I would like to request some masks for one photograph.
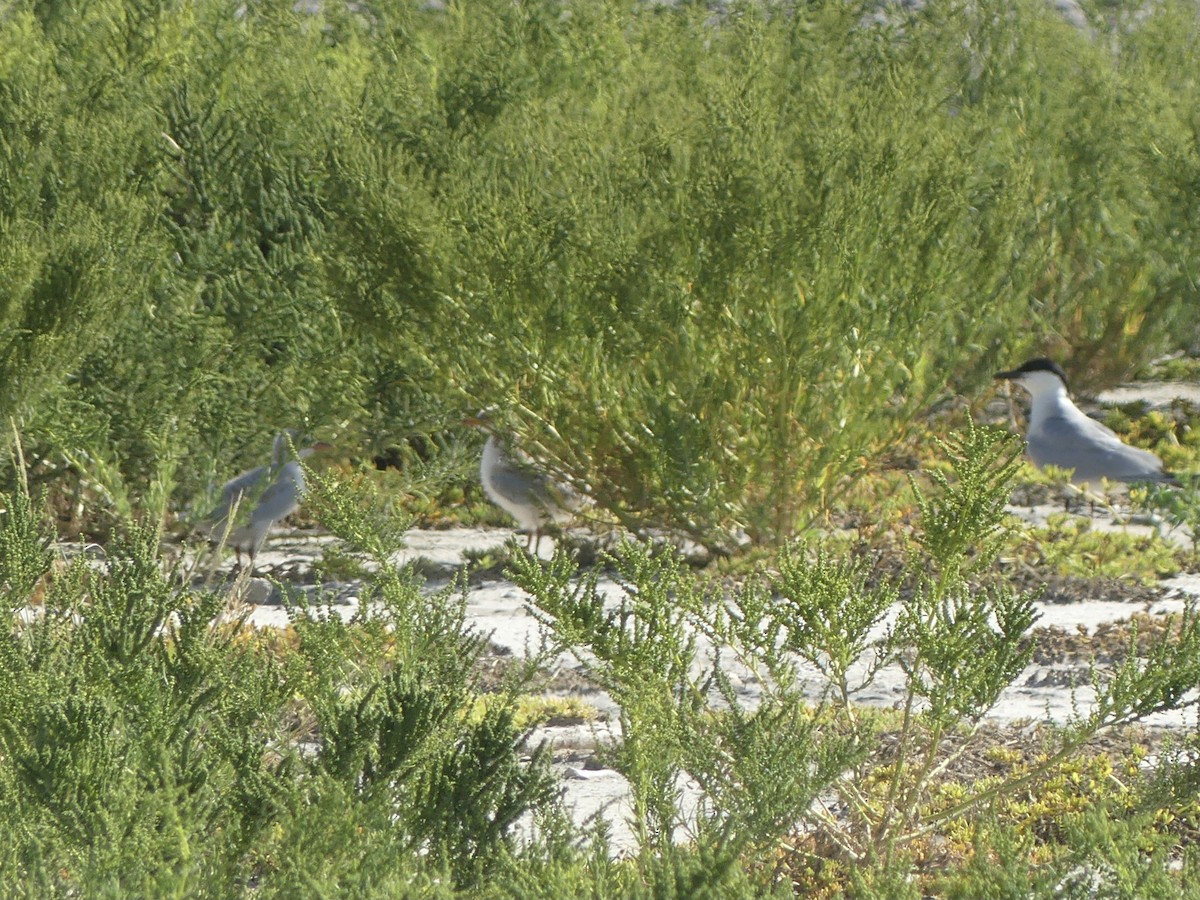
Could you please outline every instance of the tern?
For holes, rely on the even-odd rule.
[[[1071,483],[1084,487],[1106,480],[1125,483],[1142,482],[1176,483],[1175,476],[1163,471],[1162,461],[1152,452],[1125,444],[1111,429],[1082,412],[1069,398],[1066,375],[1061,367],[1047,358],[1034,358],[1014,370],[997,372],[994,377],[1017,383],[1029,393],[1032,400],[1026,439],[1029,458],[1039,469],[1048,465],[1072,471]]]
[[[531,458],[498,436],[486,411],[464,420],[464,424],[479,428],[487,433],[480,464],[481,483],[488,498],[516,520],[520,530],[527,535],[526,548],[536,554],[544,529],[551,524],[560,524],[570,519],[579,505],[580,497],[570,486],[558,482],[536,469]]]
[[[307,458],[317,451],[331,449],[329,444],[319,443],[299,449],[298,459],[288,460],[289,442],[294,436],[294,432],[286,431],[275,436],[271,463],[244,472],[222,485],[222,501],[210,517],[209,540],[214,545],[224,544],[235,549],[239,570],[243,551],[248,553],[252,570],[255,558],[265,542],[268,533],[275,523],[296,511],[305,488],[305,478],[299,459]],[[235,528],[231,517],[253,500],[257,500],[250,514],[248,523]]]

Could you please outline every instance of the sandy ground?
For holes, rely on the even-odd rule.
[[[636,843],[626,824],[629,813],[628,787],[622,776],[598,763],[595,750],[618,737],[615,704],[581,677],[555,678],[547,694],[578,696],[602,714],[596,723],[567,723],[538,728],[533,740],[550,742],[567,801],[580,823],[601,814],[612,827],[614,850],[632,850]],[[1087,647],[1090,637],[1137,613],[1156,616],[1179,611],[1200,593],[1200,575],[1180,575],[1151,588],[1130,589],[1128,597],[1114,596],[1111,583],[1099,598],[1082,596],[1072,602],[1039,602],[1037,629],[1061,629],[1064,639]],[[989,717],[996,723],[1062,722],[1088,710],[1091,697],[1081,656],[1070,652],[1033,663],[1005,692]],[[499,575],[471,585],[467,599],[469,625],[488,635],[499,653],[523,654],[540,643],[540,628],[526,610],[527,594]],[[460,528],[436,531],[413,531],[397,562],[422,559],[422,571],[433,573],[429,585],[439,586],[453,569],[463,564],[467,553],[499,547],[515,533],[505,529]],[[310,535],[284,534],[274,537],[259,558],[259,570],[271,572],[282,582],[300,580],[331,540]],[[258,627],[285,626],[289,615],[280,603],[279,588],[266,579],[254,579],[250,587],[251,621]],[[897,666],[880,671],[871,686],[857,697],[859,703],[884,707],[896,705],[903,695],[904,678]],[[1195,710],[1152,716],[1145,724],[1173,729],[1198,726]],[[1038,524],[1062,508],[1056,505],[1009,508],[1016,517]],[[749,672],[731,669],[744,702],[754,704],[760,687]],[[348,616],[357,608],[356,584],[337,585],[338,611]],[[1148,533],[1153,526],[1115,523],[1108,517],[1093,518],[1092,528]],[[819,670],[806,670],[806,690],[816,699],[825,685]],[[622,593],[614,582],[601,580],[600,586],[615,604]],[[559,659],[560,674],[570,675],[580,669],[577,659]],[[680,785],[684,805],[696,803],[696,791],[687,785]],[[553,547],[544,539],[540,556],[549,557]]]
[[[1095,397],[1099,403],[1107,405],[1117,405],[1135,402],[1144,402],[1151,408],[1162,408],[1177,399],[1200,405],[1200,384],[1189,382],[1134,382],[1101,392]]]
[[[1089,657],[1103,658],[1106,648],[1125,647],[1126,633],[1117,625],[1138,614],[1153,618],[1182,610],[1200,595],[1200,573],[1169,578],[1157,585],[1140,586],[1114,579],[1094,582],[1081,578],[1045,591],[1046,601],[1037,603],[1039,618],[1033,629],[1039,650],[1032,665],[1002,694],[989,719],[999,729],[1049,722],[1062,723],[1089,710],[1092,696],[1086,675]],[[608,823],[615,852],[636,850],[636,841],[627,824],[630,814],[628,783],[616,771],[604,767],[597,750],[619,739],[618,710],[611,699],[588,682],[577,659],[562,658],[545,692],[557,696],[575,695],[600,712],[596,722],[564,722],[538,728],[532,740],[550,743],[566,800],[580,824],[602,816]],[[311,569],[333,539],[304,532],[275,534],[259,557],[257,570],[271,577],[251,579],[245,598],[251,605],[250,621],[257,627],[283,627],[290,621],[279,587],[313,594]],[[540,626],[527,612],[528,595],[500,575],[484,576],[473,575],[466,601],[469,626],[489,636],[499,665],[509,655],[523,655],[540,644]],[[419,561],[431,590],[439,587],[473,555],[503,546],[515,533],[507,529],[459,528],[409,532],[406,548],[394,562]],[[1165,407],[1178,398],[1200,404],[1200,385],[1181,383],[1134,384],[1105,392],[1095,399],[1102,405],[1142,401],[1153,407]],[[880,670],[869,687],[857,695],[857,703],[892,708],[903,698],[904,676],[897,666]],[[322,586],[337,601],[336,610],[347,617],[357,609],[359,584],[351,582]],[[1010,514],[1039,526],[1063,507],[1058,502],[1010,506]],[[754,705],[761,687],[751,673],[730,664],[728,670],[744,704]],[[1152,716],[1145,725],[1169,730],[1198,727],[1196,710]],[[1145,535],[1157,530],[1154,525],[1115,522],[1109,513],[1091,517],[1091,528]],[[804,672],[806,692],[816,700],[827,686],[821,672],[812,667]],[[699,799],[694,785],[678,785],[685,814]],[[615,606],[622,594],[618,584],[602,579],[598,585]],[[545,539],[539,555],[548,558],[554,548]],[[1030,573],[1035,589],[1042,573]],[[878,628],[887,628],[897,609]],[[219,583],[229,562],[216,574]]]
[[[1118,625],[1136,615],[1154,618],[1181,611],[1200,596],[1200,574],[1182,574],[1146,587],[1118,579],[1066,579],[1063,584],[1042,584],[1043,573],[1030,571],[1022,588],[1046,588],[1045,601],[1037,603],[1038,620],[1032,629],[1038,650],[1032,663],[1003,694],[988,718],[997,729],[1023,728],[1045,722],[1063,723],[1088,711],[1092,697],[1087,682],[1087,659],[1126,648],[1128,633]],[[577,696],[600,713],[595,722],[564,722],[537,728],[532,741],[550,744],[566,801],[580,824],[602,816],[608,823],[614,852],[635,851],[636,841],[627,824],[630,814],[628,783],[616,771],[604,767],[598,750],[620,738],[614,701],[590,684],[576,658],[557,659],[546,693],[555,696]],[[249,622],[260,628],[287,626],[290,616],[282,601],[283,590],[335,598],[335,610],[347,618],[358,608],[359,583],[313,585],[312,566],[334,542],[332,538],[307,532],[274,533],[257,560],[256,572],[264,576],[250,579],[242,599],[250,606]],[[467,599],[468,624],[491,639],[493,655],[498,662],[540,646],[540,627],[527,611],[528,595],[500,575],[476,575],[471,578]],[[397,565],[417,560],[431,590],[441,587],[473,555],[502,547],[516,533],[497,528],[456,528],[444,530],[414,530],[407,535],[407,547],[395,559]],[[1163,407],[1179,397],[1200,404],[1200,386],[1180,383],[1129,386],[1101,394],[1100,403],[1144,402]],[[857,702],[884,708],[895,706],[903,696],[904,674],[895,666],[879,671],[869,688],[856,695]],[[1200,727],[1196,709],[1149,717],[1144,725],[1170,731]],[[1063,507],[1057,502],[1009,506],[1008,512],[1021,520],[1042,526]],[[1090,517],[1091,528],[1145,535],[1160,531],[1154,524],[1114,521],[1110,512]],[[754,705],[761,687],[749,671],[727,668],[744,704]],[[820,671],[810,668],[804,672],[806,692],[815,700],[827,686]],[[695,785],[679,784],[684,815],[699,800]],[[226,558],[212,575],[212,587],[227,584],[232,560]],[[598,586],[615,606],[622,592],[614,581],[601,579]],[[102,550],[63,546],[64,554],[86,553],[103,566]],[[549,558],[554,546],[544,539],[539,556]],[[879,628],[880,632],[895,618],[895,608]],[[1047,490],[1039,488],[1028,495],[1045,497]],[[1167,538],[1183,542],[1179,534]]]
[[[1039,619],[1035,627],[1096,630],[1097,626],[1123,620],[1138,612],[1157,615],[1181,611],[1190,598],[1200,596],[1200,573],[1167,578],[1154,590],[1130,590],[1130,599],[1083,599],[1069,603],[1058,601],[1036,603]],[[540,644],[541,628],[527,611],[528,595],[514,584],[498,576],[470,587],[467,600],[468,624],[490,637],[501,650],[521,655]],[[396,558],[398,563],[422,559],[433,569],[449,570],[464,563],[467,552],[499,548],[515,534],[507,529],[457,528],[447,530],[410,532],[407,548]],[[1022,681],[1043,682],[1036,665],[1004,695],[992,715],[998,722],[1042,717],[1061,722],[1070,716],[1074,705],[1069,690],[1059,687],[1021,687]],[[280,573],[274,576],[287,581],[289,575],[307,571],[331,539],[287,534],[273,539],[259,558],[259,571]],[[277,587],[266,579],[254,579],[248,595],[253,605],[251,620],[256,626],[285,626],[289,620]],[[903,682],[901,674],[884,672],[873,691],[860,698],[861,702],[886,706],[894,702]],[[1056,506],[1010,507],[1010,513],[1039,525],[1060,508]],[[1109,518],[1093,518],[1092,528],[1146,534],[1154,531],[1150,525],[1113,523]],[[334,587],[340,601],[337,609],[348,617],[358,606],[354,583]],[[617,604],[621,595],[619,585],[601,577],[598,586]],[[603,697],[588,695],[588,701],[606,711],[612,707]],[[820,691],[820,672],[811,671],[814,696]],[[550,540],[543,540],[540,556],[550,556]],[[560,666],[578,668],[576,660],[562,659]],[[441,587],[445,579],[433,577],[430,587]],[[894,618],[896,610],[879,627],[880,633]],[[752,696],[756,689],[747,681],[745,692]]]

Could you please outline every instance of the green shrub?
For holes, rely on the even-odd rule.
[[[69,562],[53,558],[26,494],[6,496],[0,553],[10,625],[0,643],[0,877],[4,895],[286,895],[302,884],[355,884],[369,896],[383,896],[412,880],[435,886],[444,874],[456,889],[477,883],[516,850],[516,826],[534,809],[549,817],[555,805],[544,748],[526,746],[528,731],[516,724],[517,698],[535,663],[515,671],[503,693],[481,704],[472,665],[485,641],[464,626],[465,598],[455,585],[430,594],[388,561],[400,538],[400,529],[367,523],[358,495],[314,474],[314,503],[373,565],[356,616],[346,623],[330,607],[294,608],[289,641],[270,638],[230,613],[228,595],[192,592],[160,556],[156,530],[127,523],[99,562],[81,554]],[[310,844],[328,848],[336,838],[339,852],[314,857]]]
[[[345,154],[347,192],[338,216],[356,251],[337,271],[375,305],[356,317],[367,327],[422,334],[417,352],[463,406],[496,404],[527,450],[577,483],[628,527],[672,527],[712,547],[730,547],[738,530],[765,543],[792,535],[907,434],[950,383],[968,390],[983,385],[995,360],[1064,334],[1087,368],[1121,370],[1191,318],[1174,242],[1196,240],[1191,220],[1157,218],[1157,188],[1198,167],[1185,134],[1189,94],[1157,87],[1163,72],[1147,62],[1115,71],[1105,45],[1067,27],[1041,4],[1017,4],[998,15],[930,12],[907,17],[902,28],[860,27],[861,8],[810,5],[781,18],[751,5],[715,22],[705,12],[596,5],[564,15],[548,4],[489,6],[446,18],[442,42],[380,59],[369,77],[398,136],[369,156]],[[1149,91],[1172,143],[1152,154],[1141,97]],[[363,237],[381,231],[400,243],[383,253],[357,253]],[[1112,348],[1119,338],[1121,353],[1092,362],[1097,347]]]
[[[769,545],[799,532],[920,426],[932,403],[981,388],[994,366],[1037,348],[1068,354],[1083,383],[1098,383],[1195,334],[1195,288],[1186,263],[1200,236],[1189,203],[1200,166],[1195,143],[1194,8],[1173,0],[1140,17],[1093,10],[1093,33],[1071,28],[1039,0],[984,11],[964,4],[876,16],[874,4],[808,4],[780,16],[772,5],[748,3],[716,16],[696,6],[484,2],[438,10],[391,2],[311,13],[260,2],[235,15],[225,3],[161,4],[100,0],[84,9],[20,2],[6,16],[0,99],[5,175],[0,180],[6,336],[0,347],[7,413],[22,422],[35,479],[106,500],[117,519],[129,516],[158,481],[166,508],[197,514],[228,474],[263,461],[275,430],[302,426],[361,455],[445,444],[463,414],[493,403],[533,456],[588,491],[608,514],[637,531],[664,527],[725,550],[747,537]]]
[[[1008,539],[1004,509],[1021,450],[1013,437],[993,429],[973,428],[941,445],[951,469],[931,471],[926,488],[913,481],[920,514],[902,573],[874,573],[863,560],[841,559],[833,551],[796,544],[781,556],[776,571],[727,590],[707,586],[671,552],[658,553],[649,545],[625,544],[609,557],[622,593],[614,601],[599,589],[595,574],[579,574],[562,550],[545,566],[530,556],[513,560],[513,578],[531,594],[531,611],[620,706],[621,739],[611,759],[632,785],[633,827],[644,853],[668,854],[678,827],[695,835],[699,847],[751,861],[770,859],[782,840],[793,843],[795,872],[810,858],[857,870],[862,883],[853,896],[885,896],[911,876],[916,853],[926,840],[1049,779],[1099,731],[1182,705],[1199,678],[1200,619],[1189,610],[1170,635],[1138,651],[1136,633],[1125,661],[1094,675],[1092,709],[1054,733],[1038,762],[993,779],[960,781],[946,774],[978,740],[985,717],[1027,665],[1033,649],[1024,636],[1037,617],[1031,600],[1002,584],[978,586]],[[855,702],[887,666],[904,673],[896,713],[873,713]],[[699,785],[703,800],[694,815],[681,812],[678,793],[685,777]],[[748,698],[735,688],[735,677],[761,687],[761,695]]]

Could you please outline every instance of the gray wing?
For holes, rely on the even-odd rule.
[[[561,485],[532,467],[505,456],[490,475],[490,485],[495,492],[509,502],[519,506],[536,505],[554,520],[569,518],[570,511],[579,502],[574,492],[567,486]]]
[[[514,504],[523,505],[549,501],[549,497],[544,477],[531,469],[516,465],[506,458],[490,472],[490,484],[494,491],[504,499]]]
[[[234,530],[227,540],[229,546],[255,554],[261,549],[269,531],[276,521],[295,511],[299,505],[299,498],[304,488],[303,474],[299,464],[294,461],[283,466],[276,478],[259,497],[250,515],[248,524]]]
[[[1028,440],[1030,458],[1039,466],[1051,465],[1075,471],[1071,479],[1076,482],[1098,481],[1102,478],[1119,481],[1157,481],[1165,479],[1161,460],[1152,452],[1124,444],[1113,431],[1097,421],[1086,417],[1075,421],[1058,415],[1048,419],[1036,433],[1031,433]]]
[[[304,489],[304,481],[302,469],[298,462],[292,461],[283,466],[275,480],[262,494],[251,515],[252,522],[258,524],[266,523],[268,527],[272,523],[289,515],[298,508],[300,497]]]
[[[260,466],[242,473],[224,484],[221,489],[221,501],[217,508],[207,517],[211,525],[209,531],[211,540],[218,541],[223,537],[228,525],[229,517],[236,504],[240,512],[244,512],[247,500],[259,490],[268,473],[268,466]]]

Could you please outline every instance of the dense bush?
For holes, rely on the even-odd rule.
[[[377,452],[446,477],[461,415],[489,404],[525,447],[633,529],[662,526],[720,548],[744,535],[779,547],[920,427],[937,400],[980,391],[994,369],[1038,347],[1068,357],[1084,382],[1116,377],[1165,348],[1194,345],[1200,182],[1196,9],[1186,2],[1088,5],[1088,29],[1070,27],[1041,2],[929,4],[921,11],[861,3],[667,5],[627,2],[330,3],[104,0],[83,4],[21,0],[0,11],[0,414],[21,434],[0,519],[0,590],[10,625],[0,637],[0,879],[6,896],[756,896],[851,883],[856,896],[917,896],[916,861],[935,837],[980,851],[936,886],[944,893],[1167,895],[1196,881],[1186,830],[1197,775],[1186,753],[1152,791],[1092,792],[1093,813],[1064,813],[1051,841],[1001,819],[1004,799],[1061,770],[1098,729],[1191,701],[1200,629],[1190,614],[1161,642],[1097,679],[1097,711],[1054,735],[1046,760],[1004,779],[959,785],[939,780],[1027,656],[1028,597],[970,581],[993,556],[1015,448],[979,431],[949,442],[951,476],[917,493],[917,526],[901,577],[915,590],[881,642],[870,635],[897,594],[834,546],[789,545],[776,569],[720,591],[650,544],[627,544],[606,559],[626,590],[616,613],[569,557],[513,563],[560,652],[576,652],[619,704],[623,738],[610,757],[632,785],[639,857],[621,862],[563,820],[546,763],[514,718],[521,668],[498,697],[482,698],[470,666],[481,650],[456,587],[431,593],[388,562],[402,531],[362,513],[382,505],[315,477],[311,508],[373,568],[356,621],[299,609],[286,635],[255,634],[160,557],[157,525],[170,514],[192,517],[227,473],[264,460],[276,429],[300,426],[364,458]],[[60,560],[39,514],[44,484],[52,501],[99,499],[119,526],[103,560]],[[903,707],[894,721],[863,714],[853,703],[864,655],[909,667]],[[711,646],[737,653],[765,686],[760,705],[742,706]],[[797,659],[821,666],[835,687],[815,703],[802,697]],[[681,777],[701,787],[706,803],[686,821],[674,801]],[[682,849],[671,840],[681,824],[696,838]],[[405,497],[432,489],[405,474]]]
[[[466,596],[458,583],[432,590],[390,563],[404,528],[367,513],[369,494],[314,474],[311,502],[366,572],[353,618],[291,596],[291,629],[255,631],[238,615],[237,596],[191,590],[191,578],[159,557],[154,530],[132,526],[99,557],[59,558],[26,493],[8,494],[0,520],[0,591],[10,626],[0,638],[0,886],[5,896],[211,896],[758,897],[840,891],[859,897],[920,896],[917,875],[947,896],[974,896],[990,880],[1019,897],[1061,882],[1110,886],[1114,896],[1169,896],[1190,878],[1171,869],[1172,855],[1188,855],[1197,766],[1184,745],[1154,783],[1084,755],[1083,748],[1100,730],[1188,704],[1200,674],[1200,619],[1192,612],[1109,670],[1093,672],[1093,709],[1046,736],[1025,765],[981,779],[961,778],[952,767],[981,740],[985,715],[1028,662],[1032,602],[1003,583],[971,589],[1004,544],[1003,510],[1017,453],[1012,437],[976,429],[947,441],[950,470],[917,491],[920,519],[895,582],[834,546],[791,546],[775,567],[726,590],[688,570],[677,555],[646,544],[625,544],[608,558],[621,593],[615,604],[561,550],[549,564],[518,556],[512,571],[547,630],[547,645],[485,697],[474,666],[486,639],[465,625]],[[619,703],[620,739],[603,753],[630,784],[636,856],[614,860],[602,832],[581,833],[558,804],[547,753],[516,720],[517,702],[537,669],[562,653],[577,655],[587,673]],[[885,665],[905,673],[899,711],[873,710],[854,702]],[[936,842],[966,861],[961,865],[920,863]],[[762,691],[751,703],[733,686],[739,670]],[[702,793],[695,806],[677,802],[685,777]],[[824,674],[824,692],[805,690],[812,667]]]
[[[327,608],[297,609],[291,632],[257,632],[237,612],[235,596],[188,590],[189,577],[160,558],[154,530],[130,526],[128,537],[108,545],[105,559],[56,560],[24,494],[7,497],[0,536],[0,580],[9,627],[0,641],[0,881],[5,896],[135,895],[239,896],[258,883],[271,895],[289,896],[322,883],[328,891],[360,870],[388,890],[410,878],[447,879],[447,890],[477,883],[515,848],[515,825],[534,810],[555,814],[545,748],[529,747],[513,716],[520,677],[481,709],[474,662],[485,640],[464,625],[465,597],[457,586],[426,593],[411,574],[388,565],[398,533],[357,517],[353,533],[342,527],[357,495],[318,480],[314,500],[379,571],[363,588],[361,612],[348,624]]]
[[[1011,436],[974,428],[943,445],[952,473],[934,472],[928,491],[914,485],[920,514],[901,572],[879,576],[868,563],[820,546],[792,545],[782,554],[776,570],[731,589],[713,589],[685,569],[677,557],[657,555],[652,547],[625,545],[609,560],[623,592],[617,604],[560,551],[548,567],[528,556],[514,564],[514,579],[532,595],[531,611],[619,705],[622,740],[613,763],[631,782],[634,827],[643,847],[663,852],[681,827],[703,847],[752,859],[794,841],[797,870],[818,847],[828,866],[863,864],[884,879],[911,865],[918,846],[933,834],[944,835],[1006,798],[1038,795],[1062,762],[1078,758],[1081,747],[1103,729],[1192,702],[1187,696],[1199,679],[1200,620],[1193,610],[1182,617],[1172,638],[1094,678],[1093,708],[1053,736],[1034,765],[1006,777],[963,782],[946,774],[978,739],[985,717],[1030,661],[1033,648],[1026,636],[1037,617],[1032,600],[1003,583],[981,584],[1005,541],[1005,508],[1019,450]],[[891,665],[905,673],[894,716],[874,716],[855,701]],[[679,809],[679,786],[685,777],[701,787],[705,801],[690,818]],[[749,702],[734,688],[734,677],[756,684],[762,692]],[[810,678],[824,685],[815,699],[806,689]]]
[[[531,451],[583,486],[626,525],[665,524],[719,547],[739,528],[760,541],[789,535],[906,434],[935,399],[980,387],[995,363],[1043,346],[1072,356],[1076,372],[1107,377],[1195,335],[1195,287],[1187,263],[1198,245],[1195,9],[1165,2],[1142,16],[1098,6],[1089,31],[1070,27],[1041,2],[877,10],[852,4],[731,5],[719,12],[633,3],[481,2],[441,9],[394,1],[302,12],[289,3],[99,3],[14,3],[4,12],[0,75],[4,164],[0,192],[4,272],[4,410],[23,425],[39,477],[58,480],[65,465],[123,507],[137,507],[150,480],[168,478],[179,509],[240,464],[262,461],[277,426],[306,426],[365,456],[420,434],[435,448],[462,413],[493,403]]]

